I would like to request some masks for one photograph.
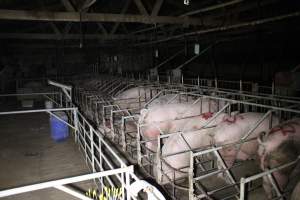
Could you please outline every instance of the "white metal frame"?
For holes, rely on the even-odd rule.
[[[146,81],[137,80],[137,81],[124,79],[123,82],[124,87],[121,89],[121,82],[118,82],[117,88],[121,91],[125,90],[124,88],[128,88],[132,86],[141,85],[149,87],[157,88],[159,92],[153,98],[150,102],[162,94],[176,91],[182,95],[202,96],[203,97],[213,98],[217,100],[224,100],[230,103],[229,107],[235,104],[242,106],[245,112],[250,110],[253,111],[265,112],[266,114],[264,118],[270,115],[273,111],[269,110],[276,110],[273,112],[288,114],[293,112],[295,108],[299,108],[300,102],[297,98],[283,97],[274,95],[270,96],[266,94],[253,94],[242,89],[249,88],[251,83],[239,81],[238,83],[232,82],[232,84],[238,84],[240,90],[229,90],[231,89],[220,90],[218,86],[219,82],[218,80],[212,80],[210,86],[201,86],[201,81],[198,77],[196,85],[192,85],[184,84],[183,79],[180,85],[172,84],[169,80],[169,83],[162,83],[156,82],[154,85]],[[129,115],[122,116],[125,110],[120,110],[117,105],[112,105],[111,101],[106,101],[102,106],[103,109],[110,108],[110,112],[106,112],[111,124],[111,130],[112,135],[116,136],[114,129],[115,124],[120,122],[114,119],[114,115],[121,115],[121,123],[120,130],[121,142],[121,146],[125,152],[128,144],[126,141],[126,132],[124,132],[124,125],[126,124],[126,120],[129,121],[136,116]],[[138,155],[141,150],[141,146],[148,141],[143,141],[139,133],[139,128],[138,129],[136,148],[138,153],[137,160],[142,167],[141,158],[147,155]],[[109,84],[114,84],[114,81],[107,80],[104,85],[97,85],[105,91],[109,91],[104,88],[112,88]],[[212,151],[221,160],[222,160],[217,151]],[[247,132],[244,138],[244,142],[251,132]],[[159,141],[168,135],[160,136],[157,140]],[[222,171],[229,172],[225,165]],[[102,112],[102,119],[106,114]],[[161,159],[158,155],[156,159],[160,160]],[[211,97],[212,93],[217,97]],[[237,184],[235,180],[233,180],[233,184]],[[191,191],[191,185],[187,190]],[[289,116],[280,116],[285,118]],[[140,97],[135,100],[139,101]],[[155,167],[159,168],[159,164]],[[139,123],[138,127],[142,126]],[[175,133],[178,134],[185,134],[183,133]],[[258,126],[259,122],[255,125]],[[210,80],[206,80],[207,83]],[[93,100],[91,100],[91,105]],[[105,128],[105,123],[103,125]]]
[[[86,180],[93,179],[96,184],[98,180],[98,187],[100,184],[100,189],[103,193],[104,186],[115,187],[117,186],[127,190],[123,196],[123,199],[129,200],[130,199],[136,199],[137,192],[131,195],[132,188],[130,186],[132,182],[131,179],[137,182],[141,182],[133,172],[133,166],[127,167],[126,163],[122,160],[111,146],[103,138],[103,133],[96,131],[93,127],[84,117],[81,113],[79,113],[77,108],[72,106],[71,91],[73,89],[68,86],[55,82],[49,81],[49,83],[63,89],[66,97],[66,105],[71,105],[71,107],[67,107],[47,109],[28,110],[0,112],[0,115],[32,113],[41,112],[46,112],[57,118],[64,123],[65,123],[73,129],[75,133],[75,142],[78,143],[80,148],[83,152],[85,154],[86,162],[91,169],[93,173],[86,175],[63,179],[30,185],[22,187],[0,191],[0,197],[4,197],[13,195],[52,187],[67,193],[81,199],[91,199],[63,185]],[[141,183],[144,186],[140,188],[146,190],[146,191],[152,199],[159,199],[164,200],[164,198],[157,189],[149,184]],[[58,111],[71,111],[68,116],[71,116],[71,123],[66,122],[58,117],[58,116],[52,113]],[[110,178],[110,176],[114,175],[115,179]],[[120,169],[116,169],[116,167],[120,167]],[[57,106],[62,106],[62,103]],[[27,93],[22,95],[28,95]],[[100,170],[102,172],[96,172]]]

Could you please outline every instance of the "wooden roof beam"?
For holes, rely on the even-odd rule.
[[[122,9],[120,14],[125,14],[126,13],[131,2],[131,0],[127,0],[125,4]],[[120,24],[119,22],[117,23],[115,23],[112,29],[111,28],[110,34],[114,34],[118,28]]]
[[[202,25],[201,19],[197,18],[183,17],[161,16],[147,16],[143,15],[121,14],[117,14],[95,13],[83,13],[80,19],[80,13],[74,12],[52,12],[40,11],[18,10],[10,10],[0,9],[0,20],[12,20],[35,21],[50,21],[73,22],[114,22],[135,23],[154,24],[158,23],[165,24],[173,24],[196,25]]]
[[[142,0],[134,0],[135,3],[139,10],[142,15],[148,15],[148,13],[146,9],[141,1]]]
[[[59,39],[69,40],[76,39],[76,40],[81,38],[81,34],[68,34],[64,36],[63,37],[56,34],[33,33],[0,33],[0,39],[10,39],[39,40],[61,40]],[[105,35],[103,34],[85,34],[84,37],[87,40],[112,40],[131,39],[147,39],[147,37],[145,36],[135,36],[124,34]]]
[[[156,0],[155,4],[152,11],[151,16],[157,16],[164,1],[165,0]]]

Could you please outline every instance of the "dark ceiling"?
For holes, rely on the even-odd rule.
[[[182,40],[187,38],[197,40],[211,38],[221,40],[225,38],[238,37],[246,33],[261,32],[267,33],[287,31],[299,31],[299,21],[300,1],[294,0],[189,0],[189,5],[185,5],[183,0],[29,0],[2,0],[0,3],[0,23],[1,27],[0,34],[0,40],[5,41],[14,41],[27,40],[37,43],[55,40],[85,40],[95,44],[95,41],[102,43],[110,43],[138,45],[144,45],[168,41]]]

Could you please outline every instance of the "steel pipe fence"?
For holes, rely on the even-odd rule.
[[[139,110],[145,106],[145,102],[152,98],[157,97],[160,95],[170,94],[170,91],[162,91],[159,93],[157,92],[162,89],[157,86],[147,86],[149,90],[149,96],[146,95],[142,97],[135,99],[114,99],[114,104],[112,105],[108,102],[104,102],[94,101],[94,104],[98,105],[98,103],[104,103],[102,106],[102,122],[103,120],[102,126],[104,130],[109,130],[109,131],[104,131],[106,134],[106,136],[111,136],[110,139],[116,139],[117,143],[123,142],[122,143],[123,148],[126,144],[124,138],[132,138],[132,135],[133,134],[128,135],[125,130],[125,134],[121,134],[122,131],[117,131],[120,130],[120,126],[126,127],[126,124],[124,122],[128,122],[128,119],[123,121],[123,123],[119,123],[122,117],[127,117],[131,118],[133,115],[138,114]],[[137,108],[128,109],[123,111],[120,107],[124,104],[125,105],[129,103],[135,104]],[[179,99],[183,102],[188,100],[188,94],[181,98],[182,95],[179,95]],[[98,108],[94,109],[94,113],[98,116],[96,121],[98,125],[100,120],[99,118]],[[172,89],[172,95],[174,93]],[[173,90],[176,92],[178,92],[177,90]],[[106,103],[110,105],[104,105]],[[107,129],[109,125],[110,129]],[[116,131],[119,134],[115,134]],[[114,136],[118,136],[117,138]],[[133,140],[131,139],[131,141],[135,141]],[[106,133],[108,132],[111,134]],[[81,93],[84,94],[84,92]]]
[[[270,174],[281,169],[280,167],[277,167],[259,174],[260,175],[254,175],[250,178],[238,177],[233,177],[234,172],[233,171],[236,166],[227,167],[220,155],[219,151],[230,146],[235,146],[239,149],[241,145],[257,138],[250,138],[251,135],[263,121],[265,118],[272,117],[272,113],[276,113],[276,109],[272,109],[265,113],[262,118],[257,120],[257,121],[249,131],[245,132],[243,137],[238,141],[234,143],[217,146],[207,147],[202,150],[201,149],[195,150],[190,150],[190,161],[188,170],[189,178],[189,199],[200,199],[205,198],[209,195],[215,195],[215,193],[220,192],[231,187],[235,187],[235,192],[232,192],[231,196],[236,196],[237,198],[242,199],[246,198],[246,193],[249,193],[252,188],[245,188],[245,184],[252,181],[252,185],[258,185],[253,181],[264,176],[267,176],[271,183],[273,188],[276,193],[275,199],[281,198],[283,194],[278,187],[275,181]],[[226,184],[218,188],[214,188],[209,191],[197,191],[197,183],[203,184],[202,180],[209,177],[215,176],[222,173],[226,173],[227,180]],[[221,163],[221,167],[215,168],[206,167],[205,172],[201,171],[201,174],[199,171],[199,161],[203,156],[207,158],[207,157],[214,158],[214,162]],[[299,116],[299,110],[294,112],[294,115],[284,115],[290,117]],[[286,166],[290,166],[291,162],[283,165]],[[291,110],[287,110],[283,112],[292,112]],[[274,127],[271,123],[269,127]],[[240,183],[241,187],[237,188]],[[288,117],[283,120],[289,119]],[[200,173],[200,176],[196,175]],[[295,165],[296,161],[293,162]]]
[[[102,195],[98,195],[92,194],[90,197],[80,193],[64,185],[71,184],[96,179],[110,178],[114,176],[120,176],[124,178],[120,180],[118,191],[118,195],[112,195],[107,194],[103,187],[99,192],[108,198],[117,197],[120,199],[126,200],[137,199],[135,194],[132,192],[132,188],[130,186],[135,180],[136,176],[134,174],[133,166],[129,166],[122,168],[104,171],[83,175],[51,181],[44,182],[36,184],[24,186],[6,190],[0,191],[0,198],[11,196],[24,193],[29,192],[51,188],[54,188],[62,191],[72,196],[80,199],[89,200],[100,197]],[[113,193],[113,190],[110,192]]]
[[[140,165],[145,168],[149,167],[148,171],[153,171],[150,166],[154,166],[158,172],[164,162],[164,158],[173,155],[160,155],[155,152],[151,152],[145,148],[145,144],[151,140],[143,140],[139,132],[139,127],[142,125],[137,123],[138,115],[138,110],[145,107],[161,95],[168,94],[177,94],[182,97],[185,95],[188,100],[191,95],[194,98],[205,97],[220,101],[224,101],[230,104],[226,108],[226,112],[234,111],[245,112],[256,112],[265,113],[265,118],[275,113],[281,120],[286,120],[300,114],[299,107],[300,103],[297,99],[285,98],[281,98],[278,96],[257,95],[243,92],[236,92],[233,90],[217,90],[213,87],[202,87],[184,84],[173,84],[151,83],[144,81],[123,80],[123,83],[119,81],[118,83],[105,79],[105,81],[97,81],[97,86],[107,93],[111,88],[115,87],[114,94],[119,94],[118,90],[122,91],[137,86],[143,86],[156,90],[156,95],[142,103],[140,97],[136,98],[136,103],[140,105],[144,102],[144,106],[139,106],[135,109],[122,109],[119,105],[129,99],[115,99],[115,103],[111,94],[105,94],[96,89],[92,95],[87,96],[84,92],[84,87],[78,96],[83,95],[83,98],[77,98],[81,104],[89,107],[89,111],[94,111],[102,107],[102,113],[100,118],[98,113],[98,121],[102,122],[102,127],[105,127],[104,135],[109,137],[125,151],[129,151],[133,159],[138,161]],[[223,190],[222,187],[211,191],[205,191],[200,184],[194,184],[191,188],[191,184],[182,186],[173,181],[166,172],[160,172],[168,179],[171,186],[171,197],[175,189],[187,191],[191,198],[196,196],[191,195],[191,190],[196,192],[200,198],[207,198],[215,193]],[[222,158],[217,150],[212,152],[214,160],[206,161],[196,157],[193,162],[193,167],[196,163],[206,163],[202,168],[209,166],[212,168],[204,171],[213,170],[212,166],[217,162],[221,162]],[[230,180],[235,189],[236,193],[230,195],[238,198],[238,182],[232,176]],[[137,135],[125,129],[127,124],[137,124]],[[228,173],[231,169],[226,168],[225,162],[219,172],[225,172],[229,178],[231,176]],[[163,145],[164,139],[168,135],[164,136],[160,136],[156,140]],[[188,152],[196,152],[200,150],[192,149]],[[88,103],[83,103],[85,98],[89,99]],[[184,168],[190,171],[190,165]],[[95,108],[98,102],[102,105]],[[252,134],[249,131],[246,136]],[[211,176],[208,172],[205,176]],[[231,186],[223,186],[225,189]],[[173,171],[178,171],[178,169],[173,169]],[[93,85],[91,81],[89,86]],[[103,98],[107,98],[106,102]],[[156,152],[160,152],[159,148]],[[178,154],[182,153],[186,152],[178,152]],[[189,177],[189,180],[194,180]],[[218,173],[214,172],[212,175]]]
[[[167,183],[172,186],[173,192],[175,188],[185,191],[191,190],[191,186],[189,187],[185,187],[176,184],[176,181],[170,177],[168,177],[167,173],[162,171],[161,167],[163,162],[166,166],[167,164],[164,160],[169,156],[173,156],[175,155],[162,155],[161,150],[161,145],[165,139],[169,137],[174,136],[174,134],[179,134],[184,135],[184,132],[166,134],[162,132],[156,141],[158,142],[158,147],[155,153],[145,146],[146,143],[154,140],[143,140],[140,131],[141,127],[145,126],[145,124],[138,124],[139,127],[138,132],[137,148],[138,150],[138,163],[145,168],[152,166],[152,167],[148,168],[149,173],[155,169],[157,173],[160,172],[165,176],[168,181]],[[259,118],[257,122],[252,129],[245,133],[245,134],[242,138],[243,143],[247,141],[247,139],[256,128],[261,124],[263,120],[275,113],[282,119],[280,120],[286,120],[299,115],[300,113],[299,106],[297,111],[292,109],[268,106],[247,102],[226,99],[228,104],[222,108],[212,119],[207,122],[208,123],[215,118],[215,117],[226,109],[228,113],[238,110],[239,111],[245,110],[244,106],[249,110],[258,110],[261,112],[265,112],[265,114],[260,120]],[[210,163],[222,162],[222,159],[218,151],[214,151],[214,157],[218,158],[218,160],[210,161]],[[229,172],[229,170],[223,162],[223,169],[220,170],[223,172]],[[231,177],[232,184],[236,189],[237,192],[239,190],[235,187],[238,183],[234,181],[233,177]],[[182,169],[176,169],[172,168],[173,172],[178,172],[182,173]],[[184,167],[188,170],[190,166],[196,166],[198,164],[194,162],[189,166]],[[207,194],[214,194],[211,192],[206,192],[203,197],[207,198]],[[203,191],[199,185],[197,185],[197,190]],[[187,153],[189,151],[183,152],[178,151],[177,154]],[[209,97],[216,100],[216,97]],[[161,180],[156,180],[164,184]],[[205,128],[206,124],[202,126]],[[216,190],[217,191],[221,191],[220,189]],[[194,151],[191,148],[190,151]],[[230,177],[230,174],[226,175]],[[201,161],[204,162],[209,162],[207,161]],[[199,164],[199,159],[197,161]],[[272,124],[269,125],[272,127]],[[144,152],[145,154],[140,153]],[[228,188],[228,186],[225,187]]]
[[[49,101],[54,102],[58,105],[62,105],[64,104],[64,100],[62,98],[63,96],[61,92],[55,91],[54,89],[50,92],[34,93],[30,93],[10,94],[0,94],[0,103],[1,101],[0,111],[8,111],[12,109],[25,110],[34,107],[40,109],[45,108],[45,102]]]
[[[201,93],[204,94],[209,95],[213,92],[215,96],[219,96],[221,98],[228,98],[236,100],[231,104],[237,105],[238,109],[243,112],[251,111],[260,112],[268,112],[269,109],[275,109],[280,118],[286,119],[290,118],[295,115],[290,114],[293,109],[298,108],[299,103],[296,98],[294,99],[289,98],[282,99],[278,96],[272,95],[270,98],[266,95],[254,95],[249,93],[243,92],[237,92],[233,90],[223,90],[225,91],[216,90],[216,87],[212,87],[219,84],[216,82],[214,86],[212,82],[211,87],[201,88]],[[172,86],[177,89],[184,89],[185,91],[189,90],[197,91],[198,88],[191,85],[187,85],[182,82],[182,85]],[[117,121],[114,116],[120,109],[116,107],[117,110],[110,112],[110,117],[108,114],[107,116],[110,120],[112,122],[110,126],[113,127],[115,123],[112,121]],[[124,128],[125,121],[126,121],[124,117],[133,117],[129,115],[127,116],[122,116],[121,124]],[[124,133],[121,133],[122,137],[122,147],[126,146],[124,141]],[[112,87],[102,85],[104,91],[109,91],[107,88],[111,89]],[[115,91],[117,91],[120,87],[121,82],[118,82]],[[156,84],[158,87],[164,89],[163,84]],[[197,184],[197,190],[204,191]],[[203,194],[206,198],[208,194],[212,194],[211,192],[207,193],[207,192]],[[115,84],[115,82],[109,83],[107,80],[106,85]],[[139,84],[147,85],[147,84],[139,82]],[[120,124],[116,129],[120,129]],[[224,168],[223,171],[229,171]],[[242,85],[242,89],[246,87]],[[90,102],[94,101],[93,98]],[[128,89],[131,86],[127,86]],[[124,111],[120,111],[121,114]],[[122,126],[121,126],[121,130],[123,130]],[[233,184],[237,186],[237,183]],[[110,103],[109,101],[105,103]],[[218,157],[217,155],[214,156]]]
[[[299,94],[300,90],[298,89],[294,89],[283,87],[275,86],[273,81],[269,86],[265,85],[261,85],[255,82],[246,81],[240,80],[235,81],[229,80],[223,80],[215,78],[213,79],[207,79],[198,77],[192,78],[187,78],[182,74],[180,80],[176,79],[172,76],[160,75],[155,76],[145,76],[144,80],[153,81],[160,83],[176,84],[189,85],[196,85],[200,87],[227,91],[244,93],[251,94],[255,94],[261,96],[267,96],[271,95],[277,98],[284,98],[295,99],[300,100]],[[141,79],[135,78],[137,81]],[[298,97],[294,97],[294,96],[298,94]],[[133,77],[138,77],[136,76],[130,76]]]
[[[279,191],[278,187],[274,181],[274,178],[272,177],[272,173],[282,170],[291,166],[295,165],[299,162],[300,156],[300,155],[299,155],[296,160],[289,162],[273,168],[272,169],[268,169],[263,172],[260,173],[246,178],[242,177],[240,180],[240,193],[239,191],[240,196],[239,198],[240,200],[245,199],[246,195],[246,184],[248,184],[258,179],[262,179],[263,177],[267,177],[270,181],[275,190],[276,194],[275,200],[276,199],[282,199],[286,197],[287,195],[286,193]]]
[[[215,85],[211,84],[206,85],[196,84],[181,84],[163,83],[165,82],[160,83],[156,83],[156,84],[163,85],[177,85],[177,87],[186,88],[192,88],[199,89],[204,91],[208,91],[212,92],[215,91],[219,93],[228,94],[233,94],[238,95],[241,97],[249,97],[262,98],[272,100],[270,99],[275,99],[279,101],[283,100],[284,101],[288,101],[288,99],[293,100],[299,101],[300,99],[300,98],[284,96],[282,96],[274,94],[262,93],[256,92],[256,88],[254,91],[249,91],[235,90],[229,87],[227,88],[219,88],[214,86],[218,84],[215,82],[218,80],[214,79],[216,80],[210,80],[210,82],[215,84]],[[251,82],[247,82],[237,81],[238,82],[231,81],[227,81],[230,83],[232,82],[237,85],[241,85],[245,88],[249,87],[250,83]],[[252,88],[255,88],[259,87],[258,85],[254,83]],[[244,83],[249,86],[243,86]],[[198,79],[195,80],[200,83]],[[209,79],[205,80],[208,81],[208,80]]]
[[[69,126],[73,130],[75,142],[79,144],[79,148],[83,152],[87,164],[93,173],[91,174],[64,179],[52,181],[6,190],[0,192],[0,197],[4,197],[13,195],[52,187],[67,193],[78,198],[85,199],[91,199],[63,185],[73,183],[93,179],[97,186],[98,190],[104,193],[105,187],[116,188],[120,188],[123,192],[122,199],[137,199],[138,194],[135,187],[130,186],[134,184],[142,189],[148,188],[147,191],[149,199],[164,199],[157,189],[145,182],[142,182],[133,172],[133,167],[131,166],[127,167],[126,162],[120,157],[115,149],[103,137],[104,133],[95,130],[94,128],[85,118],[72,103],[71,93],[71,89],[64,85],[60,85],[56,83],[52,83],[64,90],[59,94],[62,96],[61,101],[57,102],[55,98],[48,97],[55,105],[56,108],[50,108],[30,110],[21,110],[0,112],[0,115],[32,113],[41,112],[46,112]],[[69,122],[65,121],[54,113],[58,111],[65,111],[69,117]],[[15,96],[10,94],[8,95],[1,95],[4,96]]]
[[[229,90],[232,92],[237,92],[250,94],[254,94],[266,96],[271,95],[278,98],[283,98],[300,99],[293,97],[293,95],[299,94],[300,91],[296,89],[286,88],[275,86],[274,81],[268,86],[264,85],[260,85],[254,82],[240,80],[236,81],[215,79],[206,79],[198,77],[192,78],[188,78],[182,75],[180,82],[182,84],[198,86],[200,87],[213,88],[220,90]],[[165,76],[159,75],[152,77],[145,73],[129,74],[127,73],[122,76],[117,77],[120,79],[124,79],[137,82],[138,81],[142,81],[162,83],[169,84],[178,84],[178,80],[174,80],[172,76]],[[100,74],[81,74],[80,76],[56,77],[50,77],[52,79],[61,82],[66,83],[70,83],[79,82],[83,80],[92,79],[98,79],[99,77],[103,80],[104,79],[109,79],[106,77],[115,77],[117,76],[112,76]],[[9,80],[9,82],[15,82],[16,88],[22,88],[26,83],[31,82],[39,82],[45,85],[49,77],[44,78],[18,79],[13,80]]]
[[[226,92],[213,91],[214,95],[223,97],[227,97],[229,96],[234,99],[242,99],[242,100],[247,101],[269,105],[271,104],[277,105],[288,106],[292,105],[295,106],[294,103],[298,101],[296,101],[284,100],[284,101],[271,98],[258,97],[253,95],[243,95],[242,98],[241,98],[241,94],[230,93]],[[108,111],[104,111],[108,108],[117,110],[121,110],[118,106],[122,100],[119,100],[119,102],[115,101],[118,105],[110,105],[112,103],[108,101],[93,101],[96,98],[101,98],[101,97],[89,94],[90,95],[85,97],[87,98],[92,97],[90,103],[90,106],[92,101],[96,106],[94,106],[94,107],[98,107],[98,103],[104,103],[109,104],[109,106],[102,107],[102,118],[106,119],[107,120],[102,120],[103,122],[103,126],[106,130],[106,122],[110,120],[110,125],[113,130],[113,123],[112,122],[114,118],[115,117],[111,116],[111,115],[116,112]],[[92,105],[89,107],[87,102],[89,101],[85,100],[86,103],[82,104],[81,104],[84,109],[85,110],[89,113],[91,113],[91,110],[94,110],[92,113],[96,114],[96,118],[97,124],[99,124],[101,120],[99,118],[99,113],[98,108],[94,109]],[[183,87],[181,86],[176,88],[177,90],[192,91],[198,91],[194,89],[196,88]],[[156,87],[161,89],[167,86],[163,85],[158,85],[160,86],[156,86]],[[202,93],[208,93],[209,95],[210,90],[203,90]],[[136,99],[140,106],[141,104],[140,98]],[[128,104],[129,99],[123,99],[123,101],[127,101]],[[164,91],[164,95],[165,94],[171,91]],[[86,94],[84,93],[88,91],[83,91],[82,94]],[[245,108],[245,112],[249,109]],[[255,112],[255,109],[251,110]],[[83,99],[82,102],[84,102],[85,101]],[[119,113],[123,113],[125,112],[121,112]],[[280,103],[283,102],[285,103]]]

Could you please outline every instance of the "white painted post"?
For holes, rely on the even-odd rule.
[[[91,162],[92,166],[92,170],[93,172],[97,171],[95,169],[95,160],[94,149],[94,145],[93,132],[93,128],[90,124],[89,126],[90,132],[90,140],[91,150],[91,154],[92,164]]]
[[[161,151],[161,146],[160,135],[158,135],[157,138],[157,146],[156,161],[156,175],[157,175],[156,179],[158,184],[160,184],[162,181],[162,176],[161,169],[162,171],[161,159],[161,155],[160,157]]]
[[[216,77],[215,80],[215,89],[218,89],[218,82]]]
[[[240,200],[244,200],[245,194],[245,179],[243,176],[240,180]]]
[[[272,95],[275,95],[275,81],[273,79],[272,84]]]
[[[124,116],[122,116],[121,123],[121,128],[122,142],[122,148],[125,153],[126,151],[126,143],[125,128],[125,121]]]
[[[75,129],[74,131],[75,137],[74,135],[75,139],[75,143],[77,143],[79,139],[78,129],[79,125],[78,116],[78,108],[76,108],[78,107],[74,108],[73,113],[74,121],[74,125]]]
[[[241,81],[240,79],[239,83],[240,93],[244,92],[243,91],[242,79]]]
[[[126,190],[127,188],[126,193],[126,200],[131,200],[131,196],[129,191],[128,188],[130,188],[130,176],[129,172],[125,172],[125,178]],[[123,172],[122,174],[124,174]]]
[[[142,163],[141,147],[141,143],[140,139],[141,141],[140,124],[138,121],[137,132],[137,161],[140,166]]]
[[[60,107],[64,106],[62,104],[62,97],[63,99],[62,94],[62,92],[60,92]]]
[[[189,187],[189,200],[193,200],[194,194],[193,196],[194,190],[193,186],[194,184],[193,177],[194,173],[193,175],[194,168],[193,170],[194,166],[193,165],[193,153],[194,152],[190,151],[190,159],[189,168],[188,175],[189,179],[188,177]]]
[[[113,108],[111,109],[110,118],[110,124],[111,128],[110,126],[111,129],[112,139],[116,138],[115,137],[114,125],[113,122],[114,118],[113,114],[114,116]]]

